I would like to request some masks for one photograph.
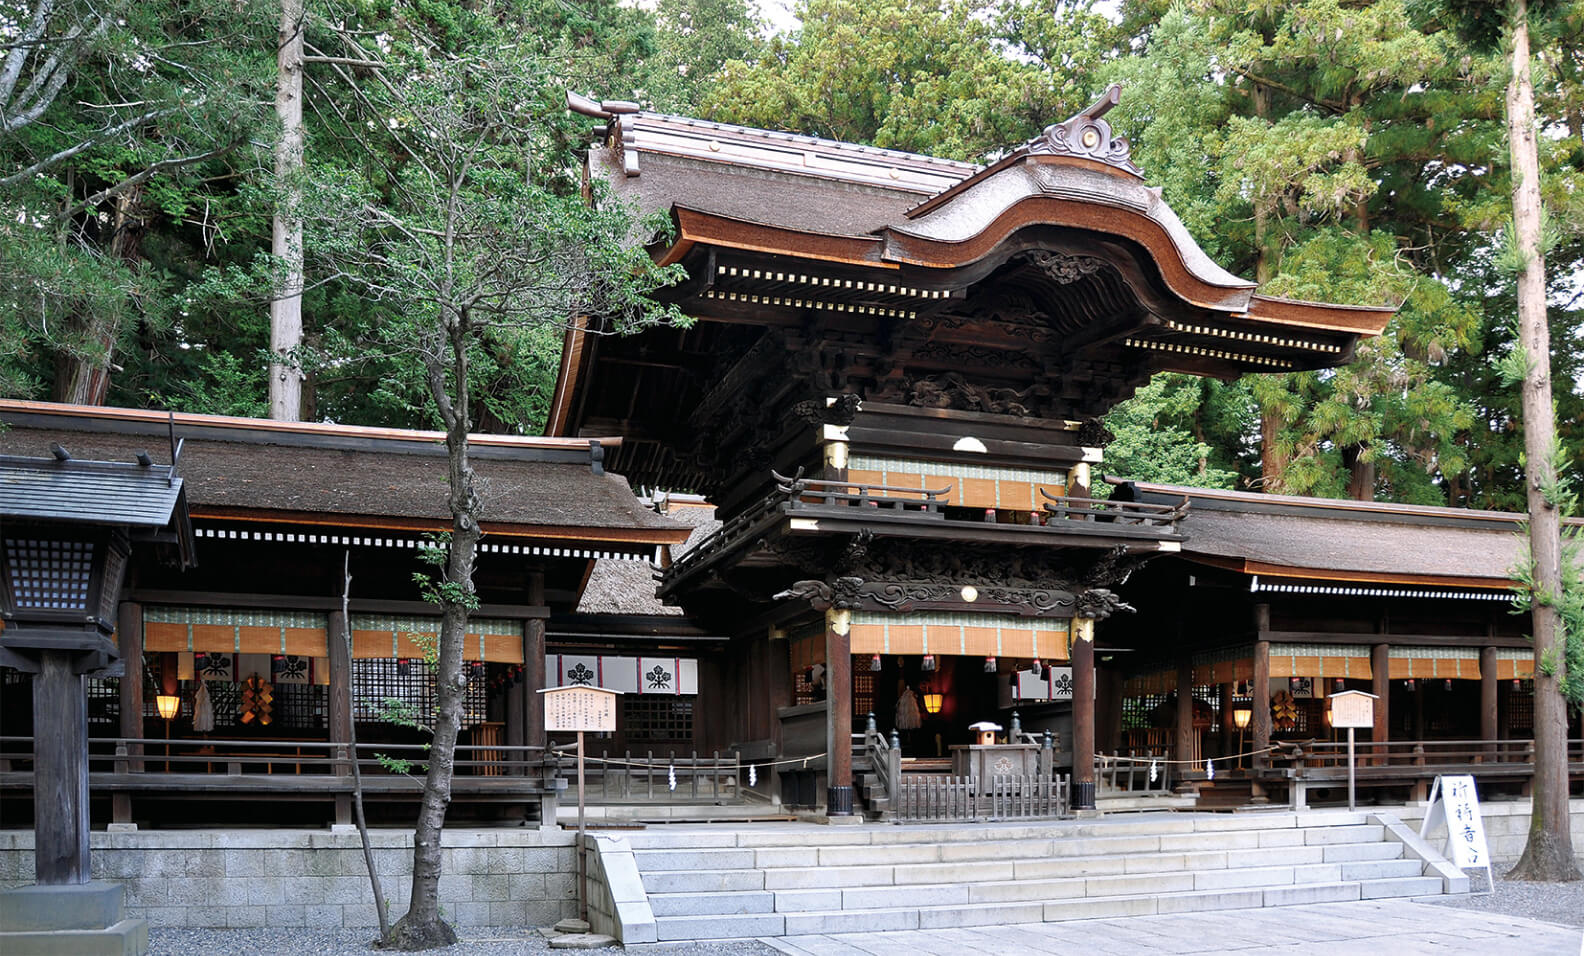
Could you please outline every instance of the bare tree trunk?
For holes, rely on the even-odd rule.
[[[456,934],[439,913],[438,888],[442,869],[441,836],[450,799],[457,742],[467,681],[462,661],[467,621],[474,594],[472,577],[480,531],[477,516],[481,505],[469,459],[469,393],[467,349],[471,331],[466,310],[445,320],[451,362],[426,356],[426,373],[430,390],[445,425],[449,462],[450,508],[454,519],[448,555],[440,591],[442,618],[436,676],[437,709],[421,808],[415,831],[413,875],[409,910],[391,931],[390,948],[409,950],[436,948],[456,943]],[[448,373],[455,386],[455,396],[446,392]]]
[[[351,732],[348,744],[353,785],[353,796],[357,826],[370,879],[379,926],[381,945],[389,940],[391,931],[387,904],[373,854],[365,815],[361,774],[357,751],[355,709],[353,719],[349,721]],[[344,551],[343,588],[341,599],[341,612],[342,634],[332,639],[339,639],[346,643],[350,660],[351,638],[349,610],[349,597],[351,578],[349,567],[349,551]]]
[[[301,375],[298,362],[289,354],[302,344],[303,230],[300,210],[304,144],[303,117],[303,75],[305,0],[282,0],[282,15],[278,40],[278,69],[276,112],[282,128],[275,150],[275,170],[280,196],[273,220],[271,253],[282,264],[283,272],[270,305],[270,347],[272,359],[268,377],[270,416],[274,420],[299,421],[301,414]]]
[[[1559,504],[1549,496],[1556,484],[1554,408],[1552,398],[1541,227],[1542,217],[1526,0],[1516,0],[1511,10],[1512,73],[1507,90],[1506,104],[1513,184],[1513,231],[1522,269],[1518,277],[1517,298],[1520,343],[1525,355],[1526,372],[1521,392],[1527,466],[1526,483],[1533,578],[1532,623],[1535,662],[1534,715],[1535,756],[1531,826],[1524,854],[1509,876],[1529,880],[1562,881],[1582,878],[1572,851],[1569,814],[1569,784],[1566,749],[1567,707],[1561,689],[1566,667],[1565,636],[1557,602],[1562,590]]]

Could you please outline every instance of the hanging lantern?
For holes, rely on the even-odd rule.
[[[869,668],[871,672],[880,672],[883,667],[883,663],[881,655],[877,653],[871,656],[869,663]]]
[[[994,673],[998,670],[997,659],[993,656],[989,656],[985,658],[983,668],[985,673]]]
[[[156,695],[156,708],[160,718],[169,721],[175,718],[179,710],[180,700],[176,695]]]
[[[396,662],[396,670],[398,675],[402,676],[406,676],[410,674],[411,662],[408,658],[398,658]]]
[[[1037,678],[1040,677],[1044,669],[1041,660],[1036,658],[1032,660],[1030,670],[1033,676]]]
[[[1292,691],[1296,691],[1300,689],[1300,678],[1293,676],[1289,678],[1289,689]]]
[[[1333,686],[1336,691],[1340,691],[1344,689],[1344,679],[1339,677],[1334,680]]]
[[[1412,677],[1403,682],[1405,687],[1408,692],[1414,692],[1416,689],[1416,681]]]
[[[1514,677],[1511,682],[1511,688],[1513,692],[1521,692],[1521,679]]]
[[[936,692],[927,692],[922,695],[923,699],[924,708],[927,713],[933,715],[939,714],[943,705],[943,694]]]
[[[1453,683],[1451,679],[1446,679],[1444,682],[1444,690],[1450,692],[1453,688]]]
[[[937,662],[934,654],[925,654],[922,659],[921,664],[921,670],[925,672],[934,672],[937,668]]]

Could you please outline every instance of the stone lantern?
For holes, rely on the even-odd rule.
[[[120,937],[119,952],[146,950],[147,926],[142,920],[121,920],[122,886],[90,882],[87,712],[84,677],[122,676],[125,665],[112,638],[121,591],[134,548],[173,547],[182,566],[191,565],[193,537],[182,485],[172,466],[155,464],[145,452],[136,463],[76,461],[57,443],[50,459],[0,455],[0,663],[33,676],[35,885],[0,893],[0,950],[72,952],[65,939],[76,936],[91,951],[101,951],[105,936]],[[101,936],[101,943],[91,943],[84,934]]]

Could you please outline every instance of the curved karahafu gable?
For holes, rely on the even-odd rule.
[[[1287,301],[1269,296],[1212,262],[1133,162],[1128,145],[1103,118],[1121,95],[1115,86],[1093,105],[985,166],[811,137],[641,111],[635,104],[569,98],[572,109],[601,120],[586,168],[610,198],[672,215],[677,232],[652,252],[659,261],[682,264],[689,278],[665,294],[699,321],[688,333],[653,332],[626,340],[570,333],[549,428],[551,434],[606,433],[630,436],[619,457],[635,481],[677,481],[709,471],[711,430],[769,427],[743,421],[742,403],[819,401],[845,392],[867,403],[936,407],[1052,421],[1098,416],[1161,370],[1222,377],[1329,367],[1347,362],[1359,338],[1380,333],[1393,309]],[[778,389],[742,387],[776,366]],[[686,454],[704,464],[678,463],[679,445],[705,444]]]

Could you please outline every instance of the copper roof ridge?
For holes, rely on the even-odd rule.
[[[1273,295],[1257,291],[1253,293],[1253,298],[1279,303],[1319,308],[1349,310],[1362,310],[1389,313],[1395,314],[1401,306],[1380,306],[1326,302]]]
[[[944,167],[970,174],[984,168],[981,164],[833,139],[788,131],[771,130],[643,109],[634,115],[635,120],[659,120],[676,123],[688,127],[738,134],[745,139],[759,138],[794,144],[825,147],[839,153],[856,153],[889,159],[915,162],[928,167]]]
[[[1270,505],[1311,510],[1345,512],[1332,517],[1338,520],[1352,520],[1361,515],[1373,514],[1417,515],[1425,517],[1447,518],[1508,524],[1526,520],[1524,513],[1434,505],[1419,505],[1394,502],[1365,501],[1206,488],[1150,482],[1134,481],[1134,485],[1141,490],[1223,501]],[[1569,524],[1584,524],[1584,518],[1567,519]],[[1127,480],[1108,477],[1107,482]]]
[[[429,444],[444,443],[444,432],[422,430],[316,422],[288,422],[264,419],[154,410],[7,399],[0,399],[0,413],[6,412],[113,421],[137,422],[160,426],[174,418],[175,424],[244,432],[267,432],[285,435],[294,434],[389,440]],[[469,434],[469,442],[480,446],[586,450],[593,441],[609,448],[621,445],[621,437],[583,438],[559,438],[489,434]]]

